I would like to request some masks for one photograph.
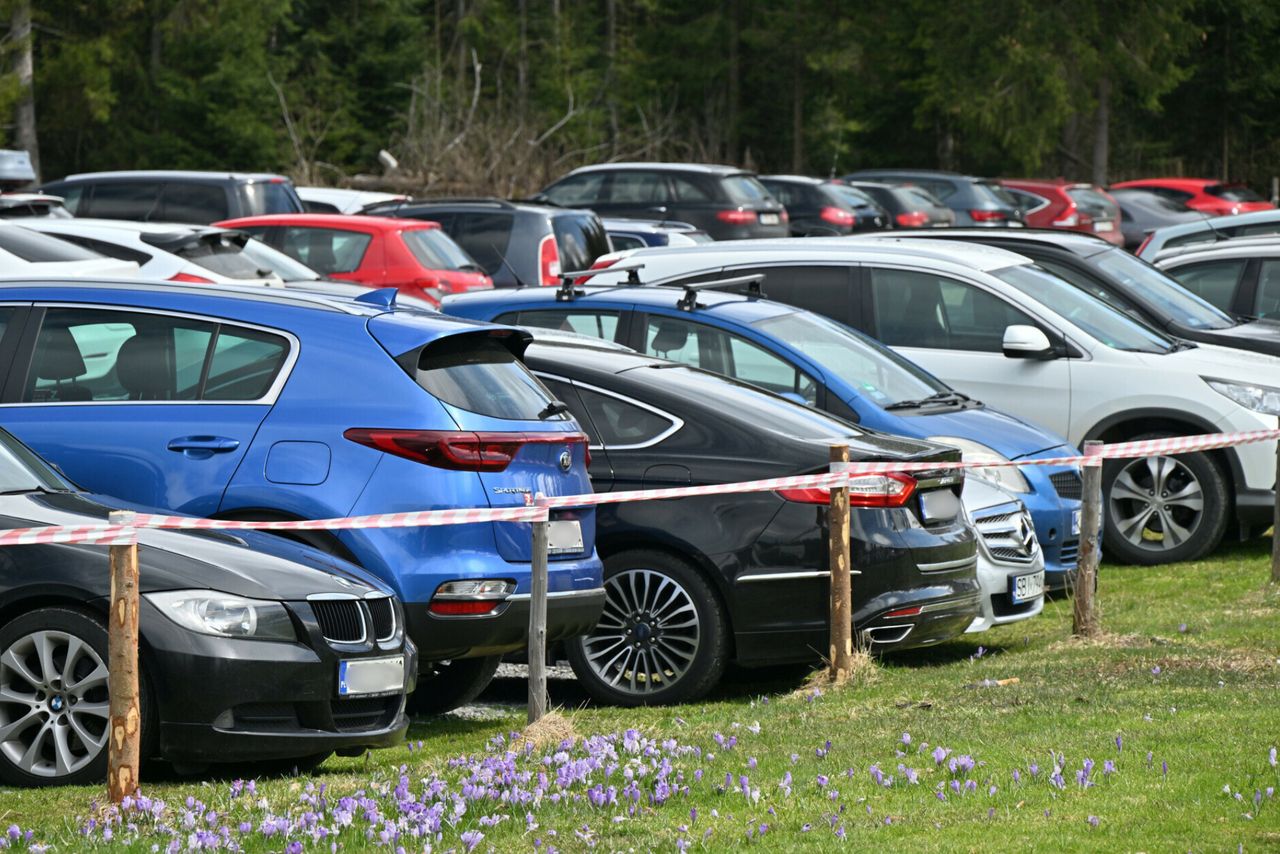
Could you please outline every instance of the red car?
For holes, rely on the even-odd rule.
[[[1062,180],[1002,179],[1000,183],[1016,199],[1027,227],[1072,230],[1096,235],[1117,246],[1123,246],[1124,240],[1121,228],[1121,211],[1115,200],[1098,186],[1082,183],[1068,183]]]
[[[1204,212],[1211,216],[1230,215],[1255,211],[1273,209],[1274,206],[1245,185],[1237,183],[1224,183],[1209,179],[1193,178],[1155,178],[1120,182],[1111,185],[1117,189],[1126,188],[1145,189],[1165,198],[1181,203],[1192,209]]]
[[[285,214],[248,217],[224,221],[217,225],[245,232],[305,264],[327,278],[349,281],[373,287],[395,287],[438,306],[443,295],[492,288],[491,278],[434,222],[373,216],[313,214]]]

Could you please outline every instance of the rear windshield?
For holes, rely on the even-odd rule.
[[[876,203],[865,193],[861,190],[852,187],[836,185],[828,185],[828,189],[834,191],[835,195],[847,204],[853,207],[876,207]]]
[[[575,214],[560,214],[553,218],[553,227],[560,255],[561,271],[579,271],[589,269],[596,259],[610,252],[611,248],[608,235],[600,219],[592,213]]]
[[[237,241],[219,237],[188,243],[173,250],[174,254],[216,273],[238,279],[259,279],[271,275],[273,271],[258,266],[243,250]]]
[[[747,205],[754,205],[764,203],[773,199],[765,187],[754,176],[742,174],[744,175],[731,175],[721,179],[721,184],[729,198],[736,204]]]
[[[505,259],[515,218],[507,213],[473,212],[460,212],[445,218],[445,229],[453,240],[489,275],[494,275],[508,263],[517,263]],[[428,212],[420,218],[432,218]]]
[[[1206,187],[1205,191],[1209,194],[1228,201],[1241,202],[1257,202],[1266,200],[1247,186],[1237,185],[1227,185],[1219,184]]]
[[[900,190],[908,196],[911,203],[923,205],[927,208],[940,208],[945,206],[938,198],[925,189],[918,187],[901,187]]]
[[[57,262],[73,262],[102,259],[102,255],[53,236],[37,233],[15,226],[0,227],[0,248],[24,261],[36,263]]]
[[[282,280],[287,282],[319,280],[321,277],[319,273],[288,255],[256,239],[249,239],[245,244],[242,251],[246,259],[258,270],[274,274]]]
[[[540,414],[552,400],[551,395],[503,343],[481,334],[455,334],[424,347],[418,363],[416,380],[421,387],[440,400],[457,408],[483,415],[506,420],[537,421]],[[543,420],[566,420],[568,415],[558,414]]]
[[[989,202],[1006,207],[1017,208],[1017,201],[1006,189],[999,185],[982,181],[975,181],[973,187],[975,196],[979,202]]]
[[[479,272],[480,268],[475,262],[456,242],[440,229],[434,228],[419,228],[401,232],[404,242],[414,256],[424,267],[434,270],[451,270]]]
[[[1094,218],[1117,218],[1119,214],[1118,207],[1113,201],[1102,194],[1090,188],[1068,188],[1066,192],[1082,211]]]

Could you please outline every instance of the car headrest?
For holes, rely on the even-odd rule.
[[[41,380],[56,381],[70,380],[85,374],[87,369],[78,346],[71,332],[65,327],[46,327],[41,330],[36,350],[35,367],[36,377]]]
[[[123,343],[118,354],[116,367],[117,379],[133,399],[167,399],[170,392],[170,374],[164,341],[159,337],[136,334]]]
[[[661,321],[650,345],[651,350],[658,353],[664,353],[681,350],[685,345],[689,335],[689,328],[685,323],[679,322]]]

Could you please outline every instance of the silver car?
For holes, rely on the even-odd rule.
[[[992,627],[1031,618],[1042,612],[1044,601],[1044,560],[1030,515],[1020,500],[987,480],[969,474],[962,495],[965,510],[979,536],[977,575],[982,592],[980,614],[967,629],[966,633],[982,632]]]

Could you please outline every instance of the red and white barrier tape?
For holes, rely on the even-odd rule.
[[[437,526],[489,522],[546,522],[549,509],[680,498],[700,495],[729,494],[837,486],[853,477],[886,473],[1012,466],[1066,466],[1099,465],[1103,459],[1134,458],[1193,452],[1280,439],[1280,428],[1236,433],[1218,433],[1111,444],[1089,449],[1081,456],[1009,461],[925,462],[866,462],[832,463],[830,472],[724,484],[566,496],[538,497],[532,506],[497,508],[472,508],[417,511],[304,521],[229,521],[169,515],[137,514],[131,525],[50,526],[0,530],[0,546],[58,543],[79,543],[103,545],[128,545],[136,542],[136,529],[219,530],[332,530]]]

